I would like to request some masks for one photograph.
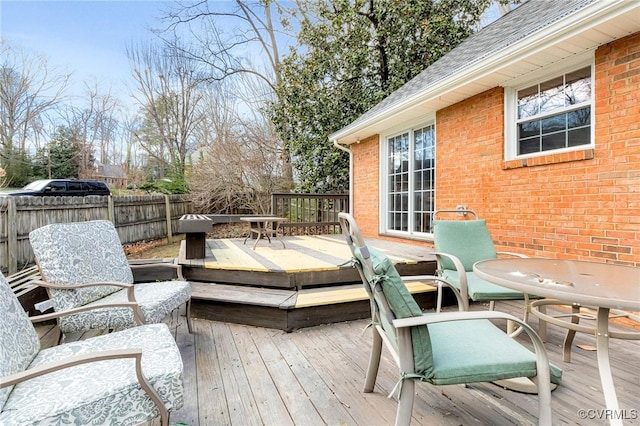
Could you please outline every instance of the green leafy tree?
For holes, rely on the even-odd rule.
[[[477,26],[483,13],[491,5],[491,0],[387,0],[383,1],[363,0],[330,0],[318,3],[313,15],[318,18],[302,21],[297,47],[283,60],[277,94],[278,101],[273,105],[273,119],[279,133],[289,146],[297,173],[299,190],[313,192],[343,191],[348,189],[349,176],[348,156],[331,145],[328,135],[351,122],[461,42],[472,33]]]
[[[39,178],[77,178],[82,168],[83,158],[88,158],[88,164],[92,165],[94,162],[93,154],[85,152],[86,147],[79,138],[77,131],[68,127],[59,127],[47,147],[39,149],[36,154],[34,162],[34,175]]]
[[[5,147],[3,152],[1,164],[4,171],[4,176],[2,176],[2,180],[3,186],[21,187],[30,182],[33,167],[29,155],[22,149],[15,147]]]

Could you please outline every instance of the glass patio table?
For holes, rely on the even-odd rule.
[[[640,340],[640,333],[619,333],[611,335],[609,331],[609,311],[613,309],[640,311],[640,268],[613,264],[571,260],[532,258],[509,258],[488,260],[477,262],[473,268],[478,277],[502,286],[535,295],[557,299],[558,303],[575,303],[597,309],[596,324],[592,330],[596,338],[597,359],[599,372],[606,405],[605,417],[609,419],[611,425],[621,425],[624,414],[619,408],[610,365],[608,339],[612,337]],[[556,321],[551,317],[539,312],[536,315],[543,320],[572,329],[576,325],[565,321]],[[575,330],[585,332],[584,327]]]

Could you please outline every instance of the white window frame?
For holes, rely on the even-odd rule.
[[[504,161],[550,155],[559,153],[577,151],[595,147],[595,92],[596,94],[594,55],[592,51],[586,54],[580,55],[570,60],[542,69],[523,78],[512,81],[509,85],[504,87],[504,112],[505,120]],[[517,92],[528,87],[588,66],[591,70],[591,101],[584,105],[590,105],[590,144],[518,155],[518,107]]]
[[[414,227],[414,221],[415,205],[414,194],[415,190],[414,167],[413,161],[409,161],[408,213],[409,217],[407,231],[402,231],[389,229],[389,212],[390,208],[389,201],[389,151],[388,147],[389,139],[408,133],[410,142],[409,147],[409,158],[413,158],[414,152],[414,132],[429,127],[433,126],[434,142],[434,161],[436,160],[437,142],[437,128],[434,118],[399,130],[392,130],[388,133],[380,135],[381,142],[379,145],[380,151],[379,155],[380,161],[380,186],[379,190],[380,208],[379,214],[380,220],[379,225],[381,234],[431,240],[433,236],[431,232],[421,232],[413,231]],[[434,204],[433,208],[435,212],[436,199],[437,195],[434,188]],[[434,186],[435,184],[435,171],[434,173]]]

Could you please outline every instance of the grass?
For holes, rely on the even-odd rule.
[[[173,243],[168,244],[166,239],[140,242],[125,247],[125,252],[128,259],[145,259],[168,258],[173,258],[178,257],[180,246],[182,239],[174,238]]]

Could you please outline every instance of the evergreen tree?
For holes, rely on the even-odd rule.
[[[415,0],[399,1],[332,0],[318,3],[314,14],[318,19],[304,21],[301,27],[298,46],[283,60],[277,99],[273,106],[273,119],[281,136],[289,146],[297,173],[299,190],[312,192],[344,191],[348,189],[349,175],[348,156],[331,145],[328,135],[348,124],[468,37],[479,23],[480,17],[490,4],[491,0]]]

